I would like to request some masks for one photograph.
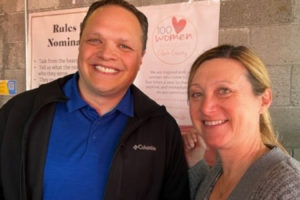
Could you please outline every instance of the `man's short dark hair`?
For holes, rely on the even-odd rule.
[[[97,1],[92,4],[89,8],[87,13],[82,22],[80,26],[80,39],[82,35],[82,33],[86,25],[86,23],[90,15],[97,9],[104,6],[111,5],[115,5],[124,8],[134,14],[137,18],[141,26],[142,30],[142,39],[141,37],[143,47],[143,51],[147,50],[146,49],[147,38],[148,30],[148,21],[146,16],[133,5],[123,0],[100,0],[102,1]]]

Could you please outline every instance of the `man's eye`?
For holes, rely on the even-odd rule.
[[[93,39],[88,39],[87,42],[91,44],[97,44],[101,43],[101,40],[92,38]]]
[[[132,48],[130,47],[129,46],[124,44],[120,44],[120,48],[125,49],[131,50],[130,49]]]

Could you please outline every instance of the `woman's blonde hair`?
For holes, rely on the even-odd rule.
[[[241,63],[247,69],[248,73],[248,79],[252,86],[253,91],[255,95],[261,95],[267,88],[271,88],[271,81],[268,74],[266,67],[258,56],[252,51],[248,48],[244,46],[220,45],[205,52],[198,57],[194,62],[190,70],[188,81],[188,99],[190,95],[189,90],[190,86],[193,79],[197,70],[203,62],[213,59],[218,58],[227,58],[235,60]],[[267,109],[260,117],[260,125],[261,137],[264,144],[280,147],[283,151],[287,152],[283,145],[279,142],[272,126],[270,114]]]

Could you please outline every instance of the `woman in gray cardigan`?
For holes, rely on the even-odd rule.
[[[242,46],[236,47],[229,45],[222,45],[207,51],[198,57],[192,66],[188,82],[188,98],[193,125],[204,140],[207,146],[216,151],[217,157],[215,165],[209,171],[201,161],[195,164],[199,159],[199,154],[201,147],[198,137],[193,134],[187,134],[183,135],[186,151],[186,157],[190,167],[190,176],[192,199],[199,200],[221,200],[225,199],[238,200],[268,200],[279,199],[284,200],[293,199],[300,199],[300,163],[289,156],[284,148],[278,141],[273,130],[268,109],[272,101],[271,83],[265,66],[262,62],[251,50]]]

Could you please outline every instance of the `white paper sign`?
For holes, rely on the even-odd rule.
[[[87,11],[87,8],[82,8],[80,9],[64,10],[30,14],[29,19],[29,50],[28,48],[29,56],[27,70],[27,88],[30,89],[35,88],[44,83],[46,83],[63,76],[75,72],[77,69],[77,59],[79,43],[80,24],[82,21]]]

